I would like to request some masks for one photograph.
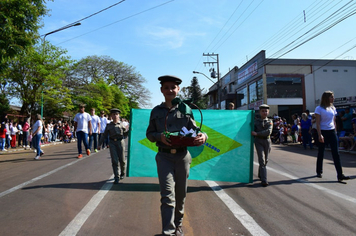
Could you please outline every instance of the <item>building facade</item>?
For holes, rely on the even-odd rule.
[[[260,105],[265,103],[270,105],[270,114],[277,114],[288,119],[295,113],[300,114],[307,109],[313,112],[320,103],[320,99],[323,92],[327,90],[333,91],[335,95],[335,106],[340,109],[347,107],[351,107],[356,113],[356,60],[330,60],[308,59],[274,59],[265,57],[265,51],[261,51],[254,57],[240,68],[235,67],[220,79],[219,83],[214,84],[209,90],[209,109],[216,109],[220,106],[216,103],[220,102],[221,109],[227,109],[228,103],[233,101],[236,109],[241,110],[253,109],[257,110]],[[221,99],[217,99],[219,94]]]

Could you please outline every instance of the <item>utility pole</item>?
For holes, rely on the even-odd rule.
[[[214,59],[214,61],[203,62],[205,66],[207,63],[209,66],[211,65],[215,66],[213,65],[217,64],[217,76],[216,74],[213,68],[211,75],[212,78],[217,78],[217,96],[218,108],[221,109],[220,98],[220,81],[219,64],[219,54],[210,53],[206,53],[208,54],[203,53],[203,56],[206,56]]]

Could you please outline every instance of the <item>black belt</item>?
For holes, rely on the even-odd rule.
[[[123,139],[121,138],[114,138],[116,139],[111,138],[109,139],[116,142],[117,141],[121,141]]]
[[[259,139],[270,139],[270,136],[264,137],[255,136]]]
[[[168,149],[159,147],[158,149],[160,153],[161,152],[167,153],[174,154],[181,152],[183,152],[187,151],[187,148],[186,147],[173,149]]]

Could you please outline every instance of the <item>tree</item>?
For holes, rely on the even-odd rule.
[[[2,0],[0,6],[0,26],[1,24],[0,33],[0,73],[6,66],[6,62],[10,59],[26,50],[26,48],[30,47],[35,44],[36,39],[38,36],[37,30],[39,29],[41,16],[45,15],[47,12],[45,0]]]
[[[0,96],[0,115],[1,113],[0,121],[1,123],[2,116],[3,114],[7,114],[10,109],[9,101],[6,97],[6,94],[5,93],[1,93]]]
[[[68,70],[70,63],[69,57],[65,55],[66,51],[60,48],[54,46],[47,42],[44,46],[40,45],[37,46],[20,53],[9,62],[9,66],[5,71],[6,80],[9,85],[7,89],[9,96],[18,98],[22,103],[21,114],[28,114],[35,111],[35,112],[40,113],[42,93],[43,91],[44,103],[44,116],[62,116],[62,112],[72,108],[72,103],[68,88],[62,86],[62,79],[65,75],[66,70]]]
[[[179,96],[182,99],[192,99],[194,104],[195,104],[201,109],[207,109],[208,97],[203,96],[205,95],[205,91],[200,88],[198,81],[196,77],[193,77],[191,83],[191,85],[187,87],[183,87]],[[193,109],[196,107],[192,107]]]
[[[129,117],[130,108],[130,102],[128,98],[126,98],[122,91],[115,85],[110,85],[106,84],[102,79],[96,83],[92,83],[77,87],[71,89],[71,96],[73,100],[73,103],[77,105],[82,104],[86,104],[86,109],[95,108],[97,112],[102,111],[109,113],[110,109],[115,108],[119,108],[121,111],[121,116],[127,118]],[[74,108],[72,111],[73,115],[77,110],[78,106],[74,106]]]
[[[85,85],[89,85],[91,83],[96,83],[101,80],[102,80],[109,85],[113,85],[117,86],[130,101],[144,107],[149,105],[150,93],[143,85],[146,81],[138,72],[136,72],[134,67],[115,60],[107,56],[89,56],[82,59],[73,65],[70,72],[67,76],[66,80],[66,84],[71,87],[81,87]]]

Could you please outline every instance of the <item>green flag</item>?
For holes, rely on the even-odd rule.
[[[189,179],[200,180],[208,180],[234,182],[248,183],[252,182],[253,166],[253,140],[251,136],[251,132],[253,127],[254,111],[222,110],[202,110],[204,122],[201,131],[207,133],[209,138],[204,145],[197,147],[188,147],[192,160]],[[146,137],[146,130],[148,126],[151,110],[147,109],[132,109],[131,114],[128,156],[127,176],[132,177],[157,177],[157,171],[155,157],[158,150],[156,144],[149,141]],[[193,110],[197,125],[200,126],[200,114],[198,110]]]

